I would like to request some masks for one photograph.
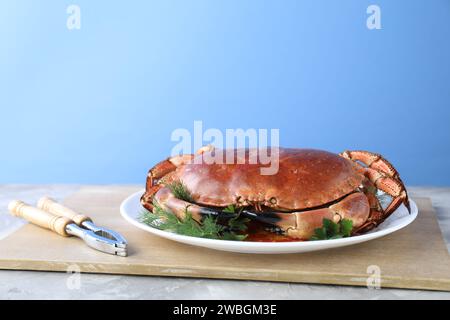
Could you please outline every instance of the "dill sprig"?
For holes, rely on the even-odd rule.
[[[191,213],[186,209],[184,220],[179,219],[172,213],[161,207],[158,203],[154,202],[154,207],[153,212],[145,210],[141,215],[141,221],[150,226],[158,229],[173,232],[182,235],[204,238],[241,241],[247,237],[247,234],[239,234],[235,232],[244,232],[247,228],[246,224],[248,219],[239,219],[239,215],[236,217],[228,220],[228,225],[223,225],[218,223],[216,218],[212,216],[204,216],[201,224],[194,220]]]
[[[193,199],[191,194],[185,185],[180,181],[176,181],[166,186],[169,188],[176,198],[189,202],[193,202]]]

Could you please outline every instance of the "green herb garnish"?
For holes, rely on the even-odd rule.
[[[227,225],[218,224],[216,218],[212,216],[204,216],[201,224],[194,220],[187,207],[186,209],[184,220],[179,219],[172,213],[162,208],[155,202],[153,212],[145,210],[141,215],[141,221],[146,224],[158,229],[169,231],[182,235],[204,238],[241,241],[247,237],[247,234],[239,234],[235,232],[244,232],[247,228],[246,224],[249,219],[241,218],[239,215],[229,220]]]
[[[184,184],[180,181],[176,181],[167,186],[169,188],[176,198],[189,202],[193,202],[193,199],[191,194]]]
[[[238,209],[232,204],[223,209],[222,212],[231,213],[237,213],[236,217],[232,218],[228,221],[228,226],[231,230],[236,231],[245,231],[247,228],[247,223],[251,221],[249,218],[245,218],[241,216],[241,211],[242,213],[243,208]]]
[[[309,240],[321,240],[334,239],[338,239],[350,236],[353,226],[352,220],[347,219],[343,219],[337,223],[336,223],[329,219],[323,218],[323,227],[314,229],[314,235]]]
[[[230,205],[228,205],[225,209],[221,210],[224,212],[231,213],[236,213],[236,211],[237,211],[235,206],[232,204]]]

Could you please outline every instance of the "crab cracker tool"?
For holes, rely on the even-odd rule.
[[[95,225],[89,217],[78,213],[66,207],[47,197],[43,197],[38,201],[37,208],[26,204],[22,201],[16,200],[10,202],[8,208],[11,213],[16,216],[24,219],[36,225],[53,231],[62,236],[76,236],[84,240],[85,243],[92,248],[109,254],[121,256],[127,256],[127,242],[118,232],[101,227]]]

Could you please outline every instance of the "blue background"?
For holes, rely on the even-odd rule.
[[[345,149],[364,149],[382,153],[395,164],[408,184],[423,185],[450,185],[450,0],[418,1],[305,1],[219,0],[141,1],[5,1],[0,3],[0,183],[143,183],[148,168],[168,155],[174,145],[169,136],[175,128],[193,129],[193,120],[202,120],[205,128],[280,128],[281,145],[320,148],[338,152]],[[381,7],[382,30],[369,30],[366,26],[367,6],[374,3]],[[67,6],[73,3],[81,7],[81,30],[66,29]]]

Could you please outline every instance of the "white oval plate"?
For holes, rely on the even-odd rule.
[[[394,232],[403,228],[414,221],[418,214],[418,209],[415,202],[410,199],[411,211],[409,215],[405,206],[401,206],[385,221],[375,229],[363,235],[331,240],[308,241],[288,242],[254,242],[221,240],[201,238],[181,235],[170,232],[157,229],[140,222],[139,217],[144,208],[140,205],[140,198],[144,191],[142,190],[131,195],[123,201],[120,207],[121,214],[128,222],[141,229],[164,238],[183,243],[218,250],[242,253],[277,254],[290,253],[298,253],[314,251],[347,246],[375,239]]]

